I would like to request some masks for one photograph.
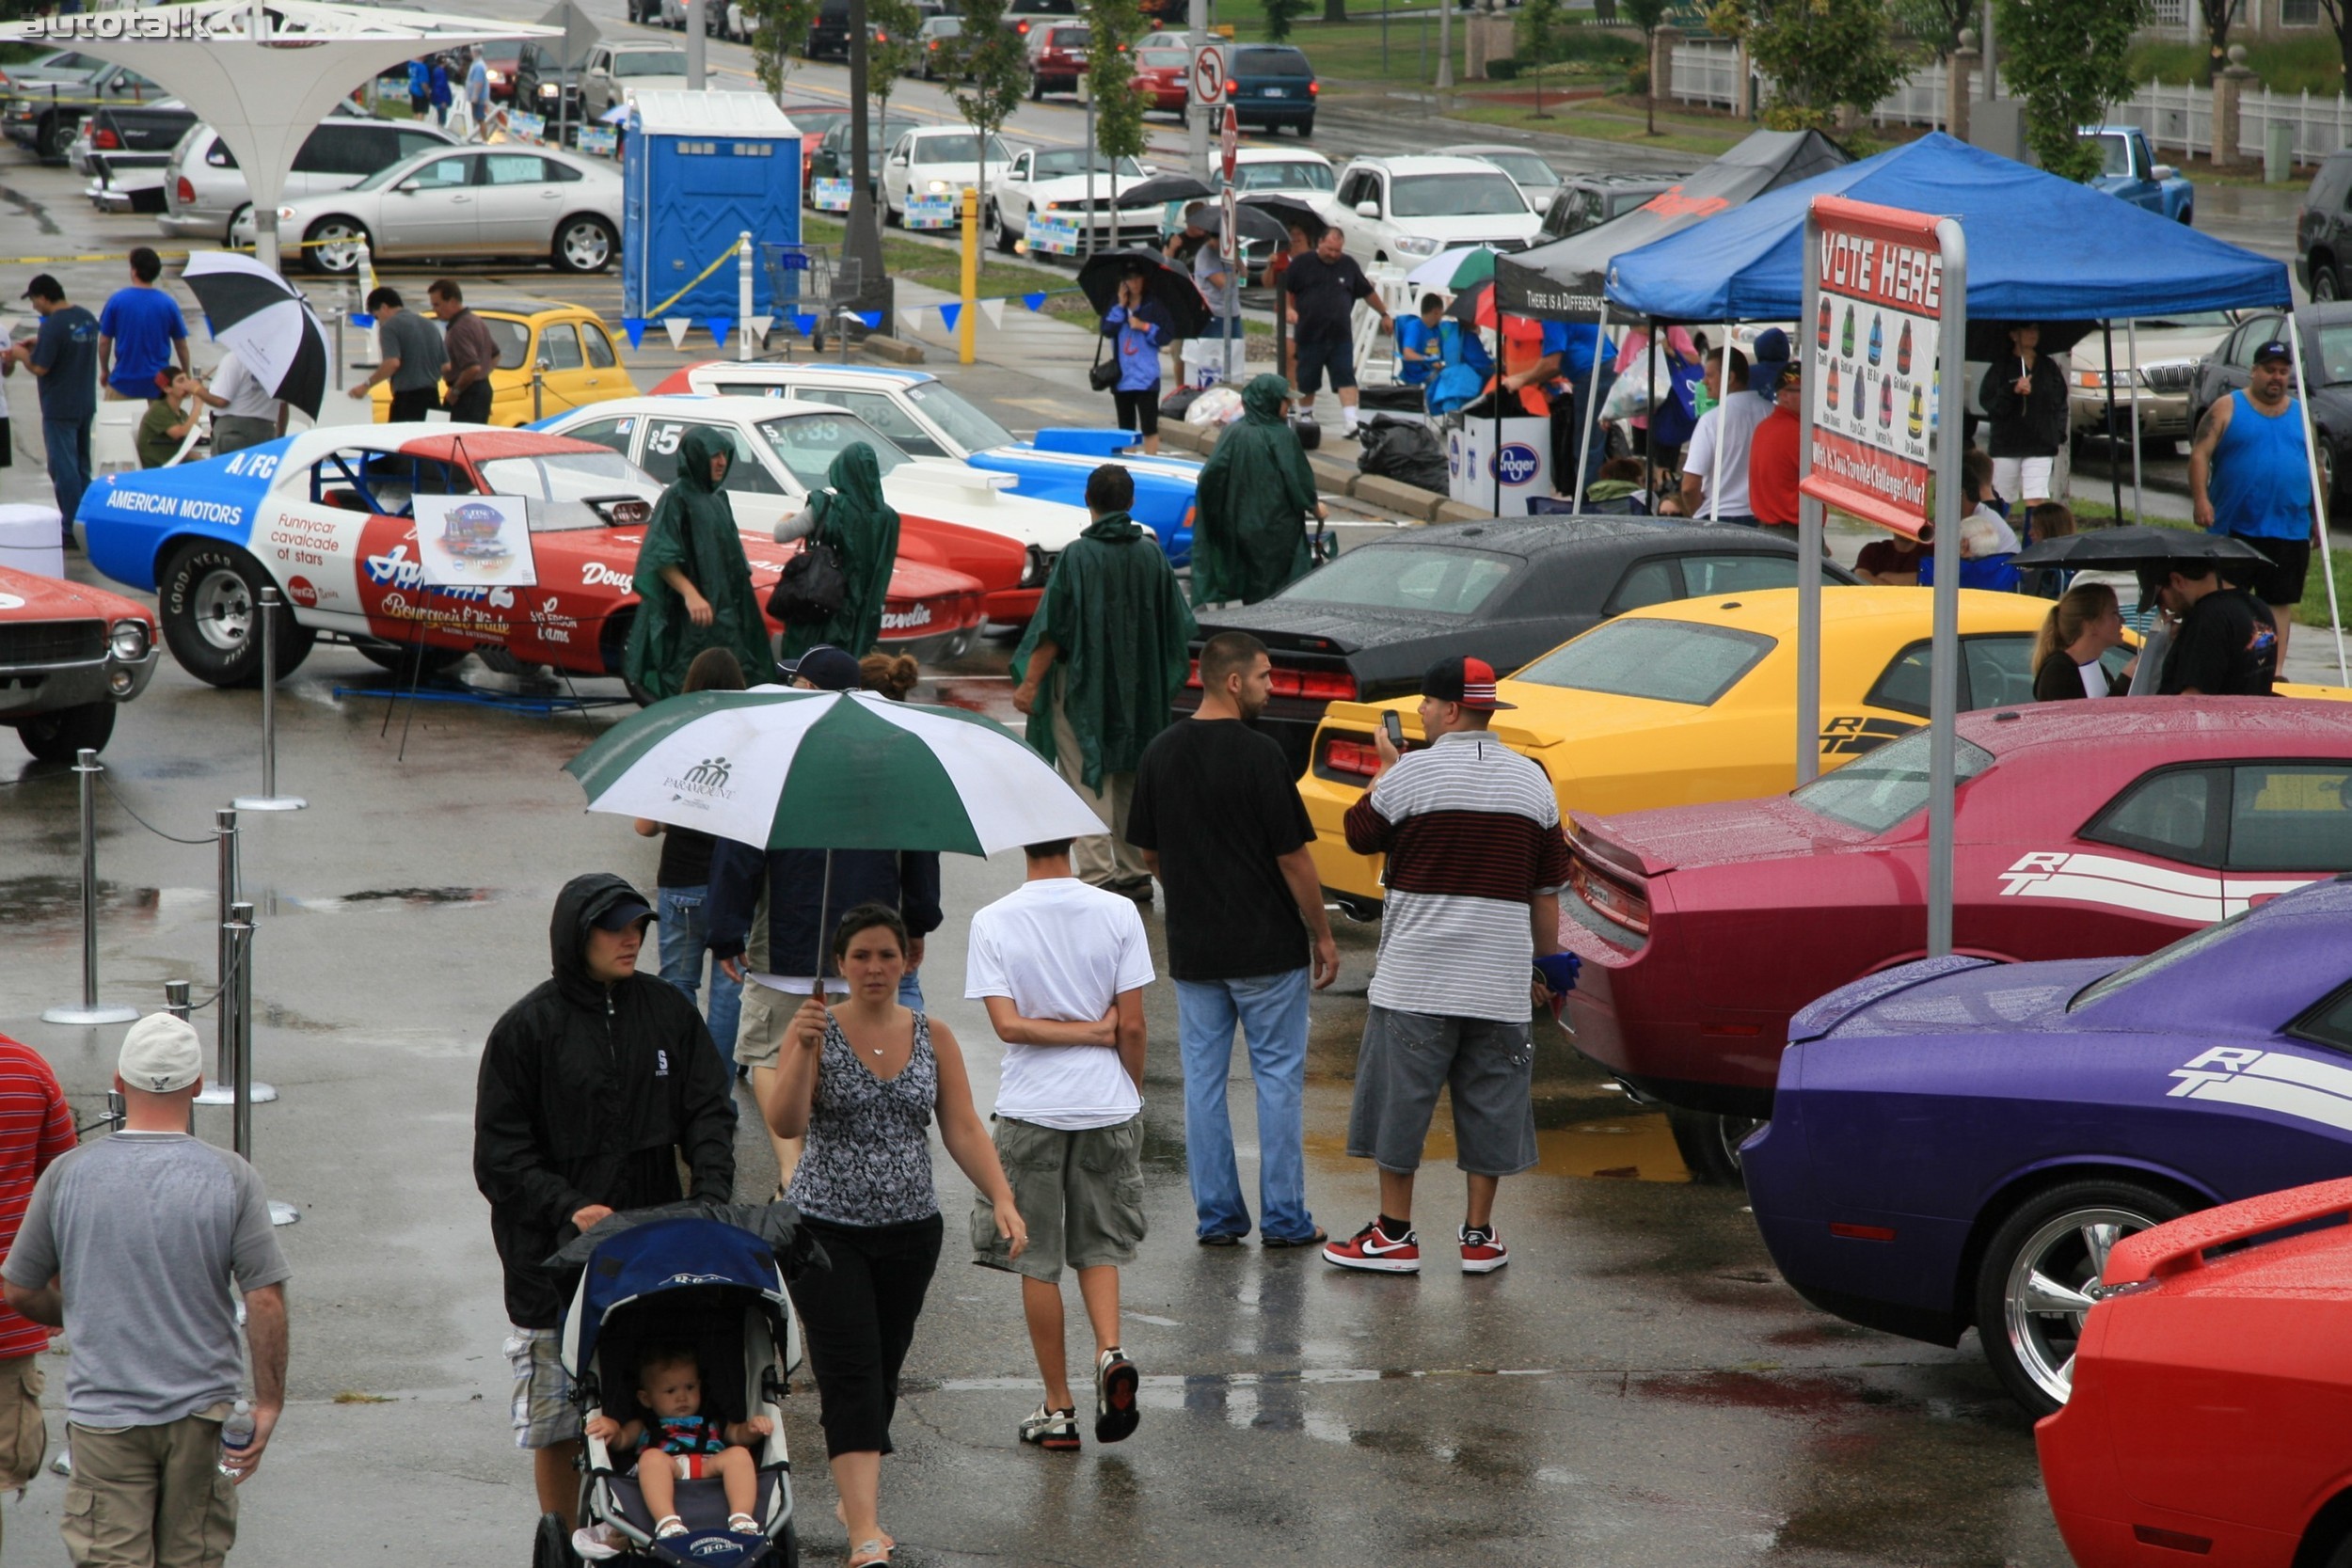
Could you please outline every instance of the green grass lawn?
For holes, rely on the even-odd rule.
[[[2333,37],[2325,32],[2281,40],[2245,40],[2248,47],[2247,64],[2261,83],[2276,92],[2332,95],[2343,89],[2344,80],[2341,54]],[[2207,52],[2203,44],[2150,41],[2135,45],[2126,55],[2126,70],[2135,84],[2155,80],[2169,84],[2202,82]]]
[[[1074,275],[1008,259],[982,245],[977,298],[1013,296],[1041,291],[1050,292],[1042,313],[1089,328],[1096,325],[1096,316],[1082,295],[1074,293]],[[961,254],[953,245],[930,243],[887,230],[882,245],[884,270],[894,277],[954,293],[961,289]],[[804,243],[839,245],[847,226],[836,218],[803,214],[803,225]]]

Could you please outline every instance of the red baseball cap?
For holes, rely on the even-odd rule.
[[[1450,701],[1475,711],[1515,710],[1516,705],[1499,700],[1496,693],[1496,673],[1486,661],[1471,657],[1458,657],[1442,660],[1430,667],[1422,680],[1422,695],[1438,700]]]

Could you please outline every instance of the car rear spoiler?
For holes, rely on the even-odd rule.
[[[1533,753],[1559,743],[1562,736],[1540,735],[1511,721],[1500,712],[1486,732],[1515,751]],[[1324,723],[1359,727],[1366,734],[1380,727],[1385,707],[1351,702],[1333,702],[1325,709]],[[1407,740],[1423,740],[1419,719],[1410,709],[1399,711],[1400,720]]]
[[[1951,955],[1916,960],[1855,980],[1814,1001],[1790,1019],[1787,1039],[1791,1045],[1825,1036],[1848,1018],[1868,1006],[1933,979],[1992,964],[1996,960],[1974,956]]]
[[[2352,1179],[2328,1181],[2262,1196],[2195,1213],[2137,1234],[2115,1245],[2102,1281],[2110,1293],[2118,1287],[2156,1283],[2206,1267],[2209,1253],[2218,1248],[2283,1238],[2274,1233],[2311,1230],[2330,1220],[2352,1224]]]

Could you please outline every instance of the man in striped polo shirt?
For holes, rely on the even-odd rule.
[[[1375,733],[1382,765],[1370,790],[1345,814],[1345,840],[1356,852],[1386,854],[1386,905],[1350,1117],[1347,1153],[1374,1160],[1379,1171],[1381,1215],[1349,1240],[1326,1246],[1325,1259],[1344,1268],[1418,1274],[1421,1253],[1410,1219],[1414,1180],[1438,1093],[1451,1085],[1458,1165],[1467,1175],[1468,1207],[1458,1237],[1464,1273],[1492,1273],[1509,1260],[1491,1220],[1499,1180],[1536,1164],[1532,1103],[1532,1009],[1549,996],[1533,960],[1558,952],[1559,891],[1568,879],[1569,862],[1554,792],[1543,769],[1486,734],[1498,702],[1493,669],[1482,659],[1455,657],[1434,665],[1423,676],[1419,717],[1430,745],[1401,757],[1383,730]]]

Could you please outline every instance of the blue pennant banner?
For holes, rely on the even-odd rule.
[[[633,351],[640,347],[647,324],[644,318],[631,318],[624,317],[620,323]]]
[[[942,304],[937,308],[944,327],[951,334],[955,332],[963,309],[961,304]]]
[[[718,345],[722,348],[725,346],[735,324],[734,318],[727,316],[715,316],[707,319],[706,325],[713,334]]]

